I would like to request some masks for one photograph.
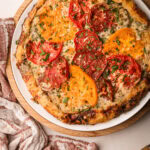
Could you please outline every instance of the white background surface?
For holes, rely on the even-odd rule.
[[[135,123],[135,124],[128,128],[116,133],[114,133],[110,135],[93,138],[89,137],[90,138],[77,138],[79,139],[86,140],[90,142],[96,142],[99,146],[101,150],[139,150],[143,147],[148,144],[150,144],[150,113],[148,113],[141,119]],[[0,17],[4,18],[9,17],[13,17],[15,13],[23,1],[24,0],[0,0],[1,1],[0,6]],[[45,127],[44,127],[48,134],[59,134]],[[138,1],[140,0],[136,0]]]

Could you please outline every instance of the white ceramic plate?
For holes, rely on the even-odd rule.
[[[33,0],[33,1],[27,8],[22,15],[16,27],[13,38],[12,42],[11,51],[11,63],[14,76],[18,87],[21,93],[31,107],[40,115],[49,121],[55,124],[68,129],[83,131],[93,131],[105,129],[115,126],[125,121],[134,115],[140,110],[143,108],[143,107],[148,101],[150,97],[150,92],[145,96],[137,106],[130,111],[125,113],[124,113],[118,117],[111,120],[105,123],[101,123],[94,125],[71,125],[63,123],[62,122],[58,120],[50,114],[42,107],[31,100],[32,97],[27,88],[16,65],[16,60],[14,55],[16,50],[16,40],[18,40],[20,36],[22,29],[22,25],[25,19],[35,3],[37,2],[37,0]],[[136,0],[136,2],[147,15],[149,15],[148,17],[150,18],[150,10],[146,7],[142,1],[138,0]]]

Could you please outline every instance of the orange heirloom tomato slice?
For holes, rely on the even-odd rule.
[[[142,41],[136,39],[136,35],[133,29],[129,28],[123,28],[117,31],[108,38],[108,39],[104,45],[104,50],[103,48],[104,53],[111,55],[121,54],[128,55],[132,56],[135,60],[142,58],[140,57],[144,55],[144,45]]]
[[[90,108],[90,107],[94,107],[97,103],[98,98],[97,94],[97,90],[96,85],[93,79],[84,72],[83,72],[81,68],[75,65],[71,65],[70,68],[70,78],[67,85],[66,83],[64,87],[63,86],[64,96],[68,99],[67,103],[67,107],[71,110],[74,110],[74,112],[78,111],[78,109],[82,109],[83,111],[83,107],[86,106]]]

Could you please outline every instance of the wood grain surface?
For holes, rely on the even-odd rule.
[[[101,136],[113,133],[121,130],[130,126],[138,120],[146,113],[149,111],[150,111],[150,101],[146,104],[144,108],[131,118],[125,122],[114,127],[108,129],[96,131],[89,132],[85,132],[72,130],[66,129],[56,125],[50,122],[41,116],[34,110],[32,108],[26,101],[20,92],[16,84],[12,71],[10,59],[9,58],[6,71],[7,73],[8,79],[10,83],[11,87],[19,102],[30,115],[42,124],[58,132],[69,135],[76,136],[93,137],[97,136]],[[25,0],[24,2],[19,9],[14,17],[15,21],[16,25],[21,15],[25,9],[29,4],[33,0]]]
[[[143,1],[150,9],[150,0],[143,0]]]

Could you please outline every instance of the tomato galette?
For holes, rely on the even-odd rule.
[[[150,56],[150,34],[149,21],[145,15],[135,4],[132,0],[39,0],[31,11],[23,24],[22,33],[18,42],[16,53],[17,65],[30,92],[33,97],[32,100],[40,104],[51,114],[63,122],[71,124],[94,124],[107,121],[132,108],[139,103],[142,98],[149,90]]]

